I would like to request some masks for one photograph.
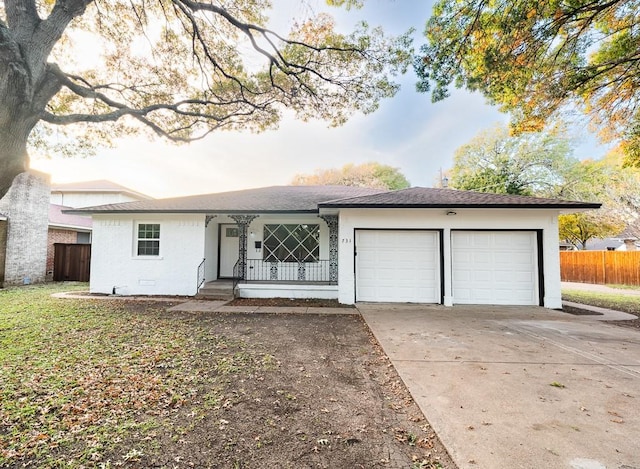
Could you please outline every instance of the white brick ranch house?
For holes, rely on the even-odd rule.
[[[71,212],[93,215],[93,248],[90,289],[94,293],[115,293],[125,295],[195,295],[202,284],[237,278],[237,294],[242,297],[334,298],[347,305],[357,302],[405,302],[446,304],[540,305],[549,308],[561,308],[557,217],[561,213],[598,208],[598,204],[539,198],[417,187],[396,191],[340,186],[280,186],[168,199],[146,200],[76,209]]]

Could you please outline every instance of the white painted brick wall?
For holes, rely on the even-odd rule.
[[[0,201],[0,212],[7,217],[8,223],[4,285],[20,285],[27,282],[36,283],[45,281],[46,274],[48,216],[50,193],[50,183],[48,175],[33,171],[18,174],[14,180],[11,188]]]
[[[193,295],[197,292],[197,269],[205,253],[205,216],[201,214],[182,215],[162,214],[112,214],[112,215],[93,215],[93,228],[90,291],[94,293],[112,293],[114,286],[118,295]],[[136,223],[160,223],[160,256],[136,256]]]

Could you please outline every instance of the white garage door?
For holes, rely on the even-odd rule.
[[[453,301],[458,304],[532,305],[539,305],[537,281],[537,253],[535,232],[489,232],[452,231],[452,249]]]
[[[439,237],[438,232],[427,231],[373,230],[357,230],[356,235],[356,300],[364,302],[398,302],[439,303],[441,298],[440,287],[440,270]]]

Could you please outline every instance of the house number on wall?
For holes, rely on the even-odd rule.
[[[344,244],[345,243],[352,243],[352,239],[350,238],[342,238],[341,242]]]

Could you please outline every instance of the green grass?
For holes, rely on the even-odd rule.
[[[640,286],[636,285],[616,284],[608,284],[605,286],[612,288],[618,289],[635,290],[640,290]]]
[[[172,425],[168,420],[170,413],[189,403],[195,413],[203,413],[224,399],[225,373],[250,373],[268,366],[272,358],[246,348],[245,344],[214,335],[195,321],[169,319],[163,316],[162,305],[148,307],[141,313],[127,311],[122,301],[55,299],[50,296],[53,292],[86,289],[86,285],[53,285],[0,289],[0,467],[36,461],[40,468],[97,466],[117,441],[148,441],[147,447],[153,448],[154,429],[161,425]]]
[[[625,296],[620,294],[571,290],[562,290],[562,296],[563,300],[589,305],[607,308],[620,311],[627,312],[633,314],[640,315],[640,297],[636,296]]]

